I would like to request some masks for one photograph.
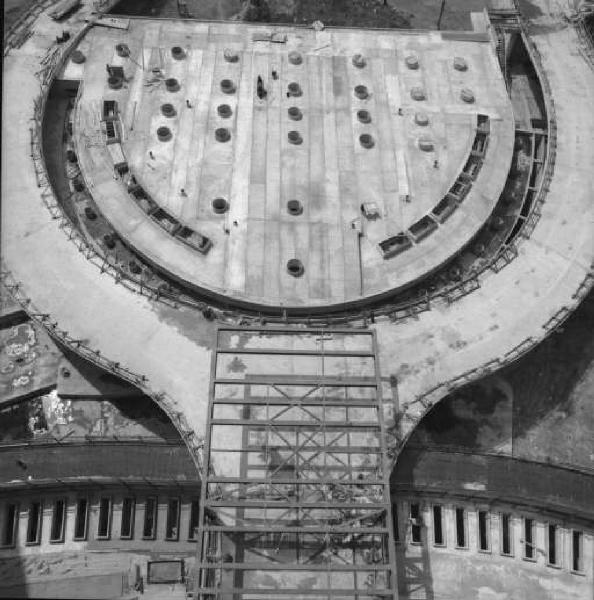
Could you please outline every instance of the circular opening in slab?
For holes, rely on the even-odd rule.
[[[301,120],[303,115],[301,111],[298,107],[292,106],[293,107],[289,107],[288,112],[289,118],[295,121],[297,121]]]
[[[175,92],[179,90],[180,88],[178,80],[175,78],[167,78],[165,82],[167,90],[171,92]]]
[[[213,211],[217,214],[223,214],[228,211],[229,205],[226,199],[221,197],[217,197],[212,201],[212,205]]]
[[[230,106],[226,104],[222,104],[217,107],[217,111],[219,115],[223,118],[227,118],[231,117],[232,113],[232,110]]]
[[[123,79],[120,77],[113,76],[109,76],[108,79],[108,86],[112,89],[120,89],[123,85]]]
[[[302,143],[303,139],[298,131],[289,131],[288,135],[288,139],[290,143],[298,145]]]
[[[303,211],[303,207],[300,201],[298,200],[289,200],[287,203],[287,209],[288,213],[294,216],[296,216],[301,215]]]
[[[77,157],[76,153],[72,150],[67,150],[66,155],[68,162],[72,163],[76,163],[77,161]]]
[[[290,275],[295,277],[299,277],[304,274],[304,269],[303,265],[300,260],[296,259],[290,259],[287,263],[287,269]]]
[[[157,136],[160,141],[164,142],[170,140],[172,136],[171,130],[167,127],[163,126],[157,129]]]
[[[302,56],[299,52],[295,51],[291,51],[288,56],[289,60],[290,63],[294,65],[300,65],[303,61]]]
[[[86,217],[90,220],[94,220],[97,218],[97,214],[96,213],[92,208],[87,206],[84,211]]]
[[[123,43],[120,43],[116,45],[116,53],[121,57],[128,57],[130,54],[130,50],[127,44]]]
[[[177,60],[180,60],[184,58],[186,54],[183,48],[178,46],[175,46],[171,48],[171,53],[173,58]]]
[[[463,88],[461,91],[460,96],[463,101],[467,103],[472,103],[475,101],[475,97],[473,91],[468,88]]]
[[[419,60],[417,56],[413,54],[409,54],[411,55],[406,56],[405,61],[406,66],[410,69],[415,70],[419,68]]]
[[[226,62],[233,63],[237,62],[239,60],[239,56],[238,53],[233,50],[227,48],[225,49],[224,50],[224,58]]]
[[[366,99],[369,95],[367,87],[363,85],[356,85],[354,89],[355,96],[360,99]]]
[[[355,54],[352,59],[352,63],[355,67],[359,68],[363,68],[367,65],[366,60],[364,56],[360,54]]]
[[[302,95],[302,91],[300,86],[297,82],[292,82],[288,84],[288,92],[290,96],[292,96],[297,97]]]
[[[360,122],[367,124],[371,122],[371,117],[370,113],[366,110],[359,110],[357,113],[357,117]]]
[[[455,69],[459,71],[465,71],[468,69],[468,65],[466,60],[462,57],[455,57],[453,63]]]
[[[215,137],[217,141],[222,142],[226,142],[230,140],[231,136],[230,131],[226,128],[218,128],[215,132]]]
[[[411,89],[411,98],[417,101],[421,101],[426,99],[426,93],[423,87],[417,86]]]
[[[235,89],[235,85],[234,84],[231,80],[227,79],[223,79],[220,83],[221,91],[222,89],[223,93],[230,94],[234,93]]]
[[[161,111],[163,115],[169,118],[174,117],[176,113],[174,106],[172,104],[166,103],[161,106]]]
[[[373,147],[374,145],[374,141],[373,137],[369,134],[361,134],[359,138],[360,143],[363,147],[368,148],[368,149]]]
[[[419,139],[418,144],[420,149],[427,152],[433,150],[434,146],[433,140],[427,137],[424,137]]]
[[[76,64],[81,64],[85,62],[85,56],[80,50],[76,50],[72,53],[71,58],[72,62]]]
[[[415,115],[415,123],[420,126],[427,126],[429,122],[429,119],[427,114],[423,112],[417,112]]]

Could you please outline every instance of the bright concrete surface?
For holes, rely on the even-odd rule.
[[[68,61],[62,77],[82,80],[83,88],[74,125],[81,170],[103,215],[134,248],[174,277],[196,287],[259,304],[293,306],[337,304],[387,292],[415,281],[447,260],[475,235],[491,212],[503,187],[513,151],[513,114],[491,42],[468,39],[442,39],[440,32],[378,32],[337,29],[321,31],[244,24],[132,19],[127,32],[98,27],[91,29],[78,46],[87,58],[81,66]],[[113,175],[113,159],[105,146],[91,141],[100,134],[99,114],[105,99],[117,100],[122,122],[122,148],[132,173],[158,204],[183,223],[212,239],[213,247],[205,256],[172,237],[144,213]],[[438,230],[398,256],[385,260],[377,243],[410,227],[443,198],[466,163],[475,135],[477,114],[489,115],[491,131],[486,159],[470,192],[457,211]],[[123,65],[128,83],[120,90],[109,90],[105,64]],[[165,77],[176,77],[182,89],[170,93],[150,69],[158,66]],[[301,259],[306,272],[298,279],[287,273],[286,262],[293,258]],[[217,197],[227,198],[230,206],[227,215],[215,215],[210,204]],[[270,33],[287,36],[286,44],[254,41],[254,36]],[[379,218],[367,221],[359,209],[364,202],[376,204]],[[303,203],[303,215],[288,215],[287,201],[294,199]],[[215,140],[215,129],[228,127],[232,138],[224,144]],[[114,47],[124,40],[130,48],[130,59],[119,58]],[[172,131],[172,140],[160,143],[155,132],[164,125]],[[362,148],[358,137],[366,132],[376,139],[373,149]],[[291,81],[300,83],[302,96],[288,98],[286,92]],[[477,100],[469,105],[459,97],[463,88],[473,89]],[[414,86],[425,88],[427,101],[415,101],[410,97]],[[295,146],[286,139],[290,129],[301,133],[304,143]],[[435,151],[425,152],[417,146],[423,136],[434,141]],[[233,112],[231,119],[218,116],[216,106],[227,103]],[[230,79],[237,88],[234,94],[221,92],[220,81]],[[464,57],[469,65],[464,73],[453,68],[454,57]],[[256,96],[256,81],[261,76],[268,95],[264,100]],[[371,95],[363,101],[356,97],[353,89],[364,84]],[[302,120],[292,121],[286,112],[292,105],[302,110]],[[364,108],[371,114],[371,124],[359,123],[356,112]],[[352,56],[362,52],[368,65],[360,69],[352,64]],[[173,119],[162,115],[160,107],[167,102],[176,107]],[[426,113],[430,123],[424,127],[414,123],[417,112]],[[177,61],[170,52],[173,46],[184,47],[185,58]],[[405,58],[418,56],[419,69],[408,69]],[[238,62],[225,62],[224,51],[237,52]],[[290,63],[291,52],[301,52],[302,64]]]
[[[520,245],[520,256],[498,273],[482,280],[481,288],[446,308],[439,307],[397,327],[376,326],[382,351],[382,375],[397,375],[401,406],[462,373],[499,359],[529,338],[535,343],[546,334],[543,325],[564,307],[573,308],[577,304],[573,294],[591,270],[594,257],[594,179],[591,174],[594,158],[594,74],[580,55],[570,49],[577,46],[576,33],[568,26],[556,26],[537,31],[531,36],[541,54],[550,83],[555,104],[557,123],[557,149],[554,175],[542,211],[542,215],[531,237]],[[441,387],[426,398],[432,404],[442,397],[447,388]],[[419,403],[409,406],[409,413],[420,417],[424,410]],[[409,431],[413,424],[405,421],[402,433]],[[549,26],[553,19],[544,19]]]
[[[23,290],[41,310],[47,311],[58,324],[78,339],[86,340],[89,346],[100,349],[104,356],[117,361],[134,371],[148,375],[148,388],[155,393],[165,391],[184,407],[184,414],[195,429],[200,430],[206,406],[210,373],[211,326],[198,314],[175,311],[132,294],[85,259],[52,218],[41,200],[30,155],[30,119],[33,113],[33,99],[39,94],[39,83],[34,74],[47,49],[64,30],[66,24],[53,22],[43,13],[35,33],[21,49],[12,51],[4,60],[4,79],[2,111],[2,135],[4,151],[2,155],[2,259],[5,265],[23,285]],[[89,14],[90,2],[67,23],[71,31],[83,25],[82,19]]]
[[[555,173],[540,220],[531,238],[521,244],[519,257],[501,271],[484,278],[481,288],[450,306],[438,305],[415,320],[394,324],[382,321],[375,324],[380,346],[379,362],[383,377],[398,376],[398,403],[403,406],[442,382],[503,356],[527,338],[539,339],[546,333],[542,326],[564,306],[575,306],[574,293],[587,275],[594,255],[591,200],[594,195],[591,168],[594,161],[594,76],[583,59],[571,50],[577,42],[572,29],[558,26],[533,35],[549,74],[557,109],[558,141]],[[65,26],[53,23],[44,15],[36,32],[21,49],[11,51],[4,64],[2,183],[2,260],[40,310],[49,313],[60,326],[124,366],[148,376],[148,388],[155,392],[167,390],[197,432],[203,432],[213,338],[212,327],[197,313],[165,308],[124,289],[86,260],[58,226],[41,201],[30,156],[29,121],[39,86],[34,74],[44,53]],[[412,403],[407,410],[411,416],[419,417],[423,410],[419,403]],[[434,403],[444,394],[443,388],[428,397]],[[77,25],[71,21],[68,26],[72,31]]]
[[[593,581],[592,566],[593,539],[586,533],[583,539],[583,573],[577,574],[571,572],[571,531],[569,523],[561,524],[557,531],[557,558],[560,566],[548,567],[547,521],[540,515],[527,513],[514,506],[497,505],[490,507],[486,504],[444,500],[442,507],[444,546],[434,546],[432,503],[436,498],[413,493],[397,504],[401,519],[401,540],[404,540],[405,516],[409,509],[408,502],[422,502],[421,514],[425,526],[422,531],[423,544],[413,544],[408,541],[396,545],[400,598],[432,598],[446,600],[585,600],[591,598]],[[467,548],[456,548],[456,527],[455,506],[466,508]],[[534,559],[524,559],[524,516],[532,517],[535,552]],[[510,531],[512,555],[501,555],[502,531],[500,514],[505,511],[511,514]],[[490,547],[489,551],[480,551],[477,509],[486,510],[488,515],[487,527]]]

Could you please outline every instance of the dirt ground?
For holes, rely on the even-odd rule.
[[[431,411],[410,440],[414,443],[428,443],[447,446],[460,446],[479,451],[496,451],[526,459],[573,464],[591,469],[594,459],[594,341],[594,292],[591,293],[565,324],[527,355],[495,375],[453,393]]]
[[[368,27],[423,28],[436,29],[442,6],[442,0],[370,0],[268,0],[259,2],[252,0],[254,5],[259,5],[262,9],[263,20],[273,22],[310,23],[318,19],[327,25]],[[188,11],[192,17],[200,19],[231,19],[239,14],[244,3],[240,0],[186,0]],[[441,29],[467,29],[471,27],[470,12],[483,10],[487,0],[444,0]],[[113,13],[136,15],[149,15],[163,17],[179,17],[177,0],[121,0],[113,9]]]

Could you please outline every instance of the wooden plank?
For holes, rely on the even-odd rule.
[[[310,101],[308,109],[309,117],[309,123],[308,134],[310,155],[309,170],[310,175],[308,196],[304,204],[303,218],[309,222],[310,236],[310,250],[308,264],[308,273],[309,293],[311,298],[323,299],[329,296],[331,288],[328,278],[329,258],[328,246],[329,226],[325,186],[326,166],[324,131],[324,115],[325,107],[319,96],[315,95]],[[308,90],[317,90],[321,89],[322,74],[320,57],[307,56]]]
[[[254,100],[255,88],[253,77],[253,55],[245,53],[241,61],[241,77],[238,88],[238,104],[241,108],[236,121],[233,166],[233,174],[229,197],[230,206],[228,220],[231,232],[227,239],[227,246],[225,276],[225,288],[245,292],[246,263],[252,260],[252,246],[248,244],[249,208],[250,153],[252,146],[252,120],[244,117],[251,114]]]
[[[269,71],[267,81],[267,94],[268,115],[267,119],[266,164],[265,206],[264,212],[267,223],[265,230],[263,261],[263,270],[266,274],[266,295],[271,298],[278,298],[280,293],[280,228],[279,223],[283,216],[285,200],[281,193],[281,180],[282,176],[280,152],[281,133],[282,129],[281,124],[286,117],[286,112],[284,106],[285,89],[283,85],[282,74],[286,67],[282,58],[286,52],[283,46],[273,45],[270,49]],[[272,79],[271,74],[273,70],[277,72],[278,79]]]

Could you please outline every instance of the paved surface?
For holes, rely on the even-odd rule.
[[[152,263],[195,287],[260,304],[293,306],[335,304],[387,292],[410,283],[446,261],[474,236],[490,214],[503,188],[513,151],[513,119],[511,107],[490,41],[443,39],[438,32],[408,34],[337,29],[320,32],[297,28],[282,45],[253,40],[254,36],[273,33],[286,36],[286,28],[241,24],[132,20],[127,33],[100,27],[90,30],[78,47],[88,58],[81,66],[68,62],[63,76],[84,81],[74,129],[82,172],[102,213],[120,234]],[[135,178],[169,214],[213,241],[213,247],[205,256],[178,240],[148,217],[113,176],[113,147],[92,142],[100,133],[99,113],[104,99],[117,100],[122,124],[122,151]],[[475,138],[477,114],[490,116],[490,134],[486,157],[468,196],[450,218],[433,233],[398,256],[385,260],[378,243],[412,226],[445,196],[467,161]],[[128,80],[123,90],[108,89],[105,64],[122,64]],[[172,93],[150,69],[157,66],[165,77],[175,77],[182,89]],[[302,261],[306,272],[297,279],[287,272],[286,262],[294,257]],[[216,215],[210,203],[219,196],[230,202],[228,214]],[[379,215],[370,221],[361,216],[361,203],[374,203]],[[119,58],[113,48],[124,39],[131,49],[131,60]],[[304,213],[296,216],[287,213],[288,200],[300,200]],[[477,100],[470,105],[459,98],[462,88],[473,89]],[[411,99],[411,89],[420,85],[428,96],[424,102]],[[465,57],[469,70],[460,73],[452,65],[455,56]],[[372,134],[376,145],[368,150],[359,143],[360,134]],[[302,96],[288,98],[286,92],[291,81],[300,84]],[[219,88],[223,78],[233,81],[237,92],[228,95]],[[167,126],[173,134],[169,142],[158,141],[156,130]],[[217,128],[227,128],[231,137],[225,144],[214,139]],[[187,54],[183,60],[174,60],[169,49],[179,44]],[[162,116],[160,106],[170,102],[177,112],[173,118]],[[357,85],[366,85],[370,97],[358,100],[353,91]],[[228,104],[233,112],[229,119],[218,116],[217,105]],[[427,136],[434,144],[434,151],[421,151],[418,141]],[[256,96],[257,78],[261,77],[268,96],[262,100]],[[291,144],[286,137],[291,129],[303,136],[301,145]],[[358,69],[351,62],[357,52],[364,54],[367,65]],[[302,110],[302,119],[296,122],[287,117],[290,106]],[[405,58],[414,55],[419,59],[419,69],[407,69]],[[358,122],[357,110],[368,110],[371,124]],[[421,127],[414,120],[417,113],[426,113],[430,124]],[[224,50],[238,52],[237,63],[225,62]],[[292,52],[300,52],[302,64],[291,64]]]
[[[563,307],[575,305],[573,295],[588,273],[594,252],[592,241],[592,184],[591,167],[594,162],[593,94],[594,76],[581,56],[568,50],[577,42],[573,30],[564,27],[549,28],[534,35],[550,78],[557,109],[558,139],[556,170],[540,220],[531,238],[522,244],[519,257],[500,272],[485,279],[480,289],[448,307],[439,307],[401,324],[377,323],[382,375],[398,377],[398,403],[411,417],[418,417],[424,410],[419,403],[407,404],[439,383],[505,355],[529,337],[538,340],[546,333],[542,326]],[[3,143],[6,150],[2,156],[2,257],[26,294],[64,328],[101,351],[103,355],[149,377],[148,387],[154,391],[167,390],[198,433],[204,428],[213,328],[198,314],[164,308],[136,296],[103,275],[79,253],[41,203],[30,158],[29,123],[39,85],[33,74],[48,47],[63,28],[44,16],[35,35],[5,59],[3,98]],[[444,393],[444,388],[427,397],[430,402],[438,401]],[[411,422],[404,419],[401,433],[408,433]]]

